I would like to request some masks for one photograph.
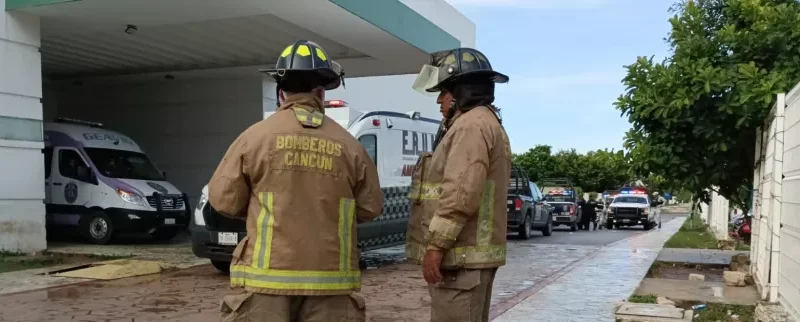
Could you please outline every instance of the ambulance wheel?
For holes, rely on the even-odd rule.
[[[175,237],[178,233],[178,229],[173,227],[169,227],[171,228],[162,228],[158,229],[151,234],[152,237],[159,241],[168,241]]]
[[[80,232],[88,241],[95,244],[104,245],[109,243],[113,235],[114,231],[113,225],[110,218],[106,214],[101,211],[95,211],[87,215],[82,216],[79,222]]]
[[[215,268],[222,273],[227,274],[231,273],[230,272],[230,268],[231,262],[227,261],[216,261],[212,260],[211,262],[214,268]]]

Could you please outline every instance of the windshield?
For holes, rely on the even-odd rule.
[[[146,155],[136,152],[98,148],[85,148],[86,152],[101,174],[108,177],[113,178],[144,180],[163,181],[164,177],[153,164]]]
[[[614,203],[632,203],[647,204],[647,199],[643,197],[623,196],[621,196],[614,199]]]
[[[574,202],[574,197],[565,195],[552,195],[548,194],[544,196],[545,201],[552,202]]]

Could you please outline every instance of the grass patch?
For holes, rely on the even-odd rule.
[[[691,321],[697,322],[731,321],[731,315],[738,315],[738,321],[743,322],[754,322],[755,306],[739,305],[732,305],[711,303],[707,303],[707,308],[703,310],[695,312],[696,317]]]
[[[743,242],[738,242],[736,245],[736,246],[735,250],[742,251],[750,251],[750,245],[748,245]]]
[[[683,248],[706,249],[717,249],[717,239],[710,233],[700,217],[696,215],[688,217],[683,225],[678,232],[673,235],[664,245],[665,248]]]
[[[653,304],[657,303],[657,296],[652,294],[648,295],[635,295],[635,294],[630,296],[630,297],[627,302],[636,303],[642,303]]]
[[[127,258],[123,257],[76,254],[65,254],[44,252],[36,255],[29,255],[6,252],[0,252],[0,273],[41,268],[64,264],[85,264],[100,261]]]

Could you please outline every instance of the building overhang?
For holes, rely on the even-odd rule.
[[[271,65],[286,46],[299,39],[315,41],[328,51],[329,56],[340,61],[350,77],[417,73],[430,52],[460,46],[461,41],[398,0],[365,1],[361,0],[239,0],[232,1],[204,0],[185,1],[177,0],[5,0],[7,11],[22,12],[40,17],[43,76],[52,80],[196,70],[227,69],[256,73],[257,68]],[[451,7],[445,6],[454,11],[437,13],[442,15],[459,14]]]

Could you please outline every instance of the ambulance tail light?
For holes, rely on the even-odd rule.
[[[347,107],[347,103],[345,101],[341,100],[327,100],[329,101],[325,101],[324,106],[326,108],[340,108]]]
[[[521,199],[517,198],[515,199],[514,200],[514,207],[516,211],[520,211],[522,208],[522,204],[523,204]]]

